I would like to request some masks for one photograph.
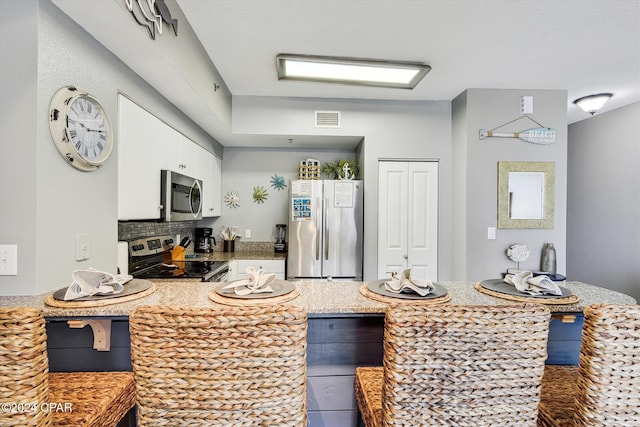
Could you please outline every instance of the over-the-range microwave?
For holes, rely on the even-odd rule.
[[[202,181],[170,170],[161,170],[161,219],[168,221],[185,221],[202,219]]]

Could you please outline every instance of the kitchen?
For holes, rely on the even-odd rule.
[[[274,224],[287,222],[286,192],[273,189],[269,183],[274,174],[294,180],[300,160],[312,157],[326,163],[350,158],[360,161],[368,195],[365,199],[365,280],[376,280],[377,200],[377,169],[379,159],[437,159],[440,167],[438,242],[438,280],[477,280],[494,276],[509,263],[503,250],[514,241],[526,241],[535,252],[529,266],[539,264],[539,250],[544,242],[554,241],[558,248],[558,269],[573,277],[639,298],[636,237],[639,202],[633,198],[623,201],[628,209],[616,215],[606,227],[591,215],[593,198],[575,196],[576,192],[588,195],[590,184],[609,205],[623,205],[618,193],[637,194],[638,171],[629,164],[638,158],[637,135],[638,102],[568,125],[567,106],[570,102],[565,89],[479,89],[463,87],[449,100],[376,102],[362,99],[282,98],[232,95],[222,82],[211,108],[198,102],[203,111],[214,110],[208,122],[224,136],[233,121],[233,130],[247,141],[244,145],[224,146],[208,131],[194,122],[198,115],[184,113],[185,105],[173,105],[149,83],[132,71],[136,60],[122,62],[50,1],[23,1],[19,5],[3,0],[0,4],[2,52],[0,174],[0,244],[18,244],[18,275],[0,277],[1,295],[40,295],[68,283],[72,269],[91,267],[113,271],[117,263],[117,240],[135,236],[118,223],[118,150],[97,172],[81,173],[66,165],[52,144],[46,117],[51,96],[59,87],[72,83],[90,89],[103,102],[115,126],[118,118],[117,93],[121,92],[140,103],[172,127],[222,158],[221,196],[234,191],[240,195],[240,206],[234,209],[222,204],[222,216],[205,219],[196,224],[218,231],[222,225],[240,225],[241,243],[260,242],[272,246]],[[503,160],[543,160],[556,162],[556,228],[551,230],[498,230],[497,240],[486,240],[486,230],[496,222],[496,161]],[[543,152],[530,144],[477,139],[478,129],[495,127],[519,115],[518,106],[522,95],[534,95],[536,120],[559,131],[558,141]],[[341,130],[316,129],[311,124],[315,110],[342,112]],[[158,45],[168,49],[189,35],[186,24],[173,40],[165,33],[154,42],[144,39],[150,51],[158,53]],[[76,238],[79,234],[90,237],[89,259],[76,261]],[[171,234],[186,234],[180,226],[154,223],[135,224],[162,233],[167,226]],[[261,205],[251,199],[254,185],[267,188],[269,197]],[[135,24],[120,2],[118,7],[123,9],[122,31]],[[601,172],[595,174],[572,159],[598,165]],[[279,145],[260,146],[261,140],[280,138]],[[617,258],[597,257],[615,247]],[[602,153],[601,141],[615,141]],[[595,240],[583,244],[582,239],[592,233]],[[572,147],[572,134],[582,145]],[[632,59],[627,64],[633,70],[636,66]],[[338,140],[346,144],[326,146]],[[600,179],[605,174],[614,181]]]
[[[249,193],[255,184],[267,187],[273,173],[289,179],[295,176],[299,160],[311,157],[324,162],[349,157],[360,161],[365,187],[375,195],[377,160],[387,158],[439,159],[440,167],[438,257],[439,279],[483,278],[503,269],[505,248],[514,241],[526,240],[532,248],[541,247],[543,242],[555,241],[558,251],[559,271],[566,270],[568,221],[567,216],[567,150],[572,150],[565,130],[546,155],[526,144],[481,143],[476,140],[478,128],[496,126],[517,115],[521,95],[534,95],[537,120],[552,128],[567,129],[563,118],[567,100],[564,91],[544,91],[471,89],[453,101],[402,101],[384,102],[295,98],[285,99],[238,96],[233,99],[233,128],[246,145],[223,147],[92,38],[50,2],[26,2],[19,11],[4,2],[7,35],[18,25],[12,14],[30,15],[31,35],[20,42],[21,49],[3,49],[3,53],[13,64],[10,81],[19,82],[33,75],[33,61],[37,59],[40,70],[66,68],[64,73],[42,73],[37,91],[27,92],[39,106],[40,115],[26,106],[24,112],[8,106],[15,115],[37,117],[37,127],[27,126],[36,145],[3,145],[2,167],[3,183],[16,174],[16,164],[9,159],[30,156],[36,160],[20,166],[21,176],[27,171],[29,186],[4,190],[2,220],[3,242],[19,245],[18,276],[2,276],[3,294],[38,294],[68,280],[68,272],[78,267],[115,268],[118,234],[117,213],[117,148],[99,172],[80,175],[62,162],[51,141],[45,117],[51,95],[61,86],[70,82],[89,88],[105,105],[113,122],[117,117],[117,96],[119,91],[143,104],[162,120],[202,146],[211,146],[215,155],[225,158],[221,194],[238,190],[243,197],[240,208],[233,210],[224,208],[222,217],[204,224],[218,230],[221,225],[238,225],[252,231],[252,241],[271,242],[273,224],[286,222],[284,205],[275,202],[282,192],[271,191],[266,204],[254,204]],[[488,226],[495,224],[495,178],[486,171],[495,171],[496,160],[519,160],[540,158],[556,161],[558,179],[556,193],[556,230],[542,230],[531,239],[531,232],[514,230],[498,234],[496,241],[482,239]],[[315,129],[308,124],[317,110],[342,111],[343,123],[341,130]],[[222,85],[215,96],[228,101],[214,104],[215,116],[209,121],[212,127],[231,122],[230,94]],[[81,262],[75,261],[75,236],[87,234],[91,241],[91,259]],[[465,120],[459,109],[483,109],[488,103],[493,107],[487,117],[474,117],[465,131],[458,127],[458,120]],[[175,43],[187,37],[187,30],[179,37],[163,37],[147,43],[148,49],[176,49]],[[574,260],[580,266],[572,274],[601,277],[600,268],[591,272],[586,254]],[[376,271],[375,245],[365,244],[364,272]],[[607,129],[607,133],[621,132],[620,141],[626,141],[625,132],[634,132],[633,120]],[[373,216],[365,221],[365,240],[376,242],[376,220]],[[634,295],[634,286],[621,278],[608,286]],[[273,139],[282,135],[281,145],[257,149],[262,138]],[[316,149],[330,137],[347,141],[347,149],[333,145]],[[377,212],[375,197],[365,197],[365,215]],[[3,142],[16,138],[14,127],[3,126]],[[573,168],[569,177],[577,183],[592,182]],[[452,256],[469,247],[484,258]],[[9,98],[24,85],[14,84],[2,88]],[[76,193],[95,196],[91,204],[82,203]],[[61,249],[54,254],[42,242],[54,242]],[[268,158],[271,167],[252,179],[248,173],[266,168]],[[476,153],[462,154],[465,145]],[[635,251],[631,245],[625,253],[632,257]],[[127,24],[135,25],[124,9]],[[315,145],[304,145],[318,135]],[[623,156],[612,161],[623,161],[634,156]],[[463,170],[469,184],[460,180]],[[581,123],[598,120],[598,115]],[[530,259],[535,266],[539,258]],[[58,190],[73,187],[75,191]],[[21,57],[18,52],[31,52]],[[243,176],[247,182],[236,181]]]

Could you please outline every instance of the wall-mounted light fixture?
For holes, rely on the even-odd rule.
[[[279,80],[292,80],[360,85],[396,88],[413,89],[432,68],[428,65],[420,63],[333,57],[302,55],[279,54],[276,58]]]
[[[602,107],[613,95],[610,93],[601,93],[599,94],[591,95],[582,97],[573,101],[573,103],[580,107],[584,111],[592,115]]]

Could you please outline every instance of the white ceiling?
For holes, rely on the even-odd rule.
[[[605,112],[640,100],[640,0],[303,0],[176,0],[233,96],[309,97],[396,100],[451,100],[468,88],[545,89],[562,89],[568,92],[567,110],[569,124],[590,117],[571,103],[574,99],[591,93],[610,92],[615,95],[600,112]],[[279,53],[308,54],[426,62],[433,69],[414,90],[376,88],[316,83],[278,81],[274,57]],[[97,3],[69,0],[53,0],[78,22],[72,11],[82,3]],[[189,103],[169,98],[176,106]],[[123,3],[127,0],[99,0]],[[112,37],[118,37],[118,32],[111,32]],[[144,71],[135,70],[145,78]]]

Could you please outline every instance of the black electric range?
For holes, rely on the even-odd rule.
[[[171,261],[171,251],[175,245],[174,239],[170,236],[153,236],[139,238],[128,242],[129,248],[129,274],[135,278],[144,279],[199,279],[207,282],[224,281],[228,273],[228,263],[224,261],[203,260],[200,256],[186,257],[184,261]]]

